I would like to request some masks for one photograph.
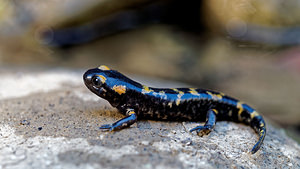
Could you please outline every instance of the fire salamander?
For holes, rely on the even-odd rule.
[[[196,131],[198,135],[202,136],[211,132],[215,125],[217,120],[222,120],[240,122],[250,125],[259,135],[259,139],[250,152],[253,154],[257,152],[261,146],[266,134],[266,125],[262,116],[257,113],[254,109],[247,105],[222,93],[207,90],[192,88],[154,88],[143,85],[130,79],[117,71],[109,69],[107,66],[100,66],[100,67],[88,70],[83,76],[85,85],[95,94],[107,100],[112,106],[117,108],[122,114],[126,115],[126,117],[112,124],[106,124],[101,126],[100,129],[110,130],[109,131],[119,130],[134,124],[139,119],[169,120],[176,121],[205,121],[204,126],[198,126],[190,130],[190,132]]]

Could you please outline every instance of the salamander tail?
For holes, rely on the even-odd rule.
[[[257,132],[259,136],[259,140],[257,142],[253,147],[251,151],[252,154],[256,153],[260,148],[262,144],[266,134],[266,127],[264,119],[263,120],[262,116],[258,115],[254,117],[251,121],[251,127]]]

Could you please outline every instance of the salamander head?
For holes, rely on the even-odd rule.
[[[114,106],[118,104],[120,104],[119,103],[126,93],[126,77],[120,73],[114,70],[109,69],[107,66],[103,66],[86,71],[83,77],[84,82],[88,89],[90,90],[97,95],[107,100]]]

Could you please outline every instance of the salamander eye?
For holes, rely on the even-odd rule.
[[[102,84],[101,78],[99,76],[95,76],[92,78],[92,82],[93,86],[98,87],[100,87]]]

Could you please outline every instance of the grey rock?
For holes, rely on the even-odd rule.
[[[199,123],[193,122],[140,121],[127,129],[115,132],[102,132],[97,128],[102,124],[111,123],[123,117],[104,100],[99,98],[88,91],[83,84],[81,78],[82,73],[60,70],[62,71],[41,71],[37,73],[26,72],[14,83],[14,77],[7,74],[0,74],[1,81],[0,100],[0,168],[92,168],[217,168],[300,168],[300,145],[285,135],[284,131],[273,127],[267,122],[267,135],[261,149],[253,156],[249,151],[255,143],[259,136],[248,126],[231,122],[218,122],[213,132],[206,136],[201,137],[187,131]],[[20,93],[14,91],[8,94],[11,87],[18,84],[25,84],[19,87]],[[161,81],[157,80],[151,83],[160,86]],[[163,85],[170,85],[164,81]],[[66,78],[69,74],[72,79]],[[25,121],[26,125],[20,123]]]

